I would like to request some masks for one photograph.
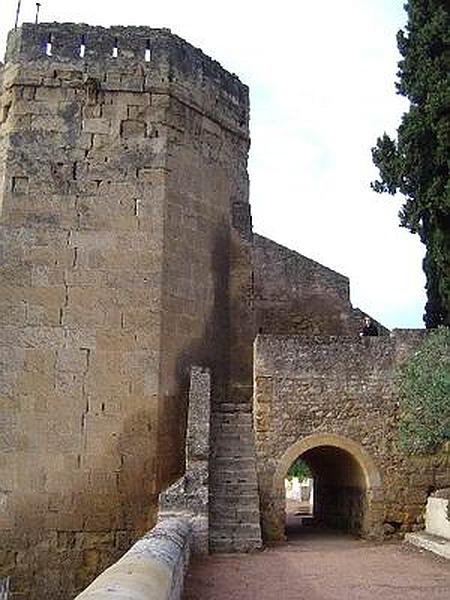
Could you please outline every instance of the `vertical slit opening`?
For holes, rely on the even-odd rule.
[[[82,35],[79,50],[79,56],[84,59],[86,47],[85,42],[85,37],[86,36]]]
[[[145,62],[150,62],[151,58],[151,51],[150,44],[150,40],[147,40],[144,57],[145,58]]]
[[[45,48],[45,52],[47,56],[52,56],[52,35],[53,34],[49,33],[46,44]]]
[[[113,58],[117,58],[118,56],[118,39],[116,38],[115,37],[114,44],[112,52],[112,56]]]

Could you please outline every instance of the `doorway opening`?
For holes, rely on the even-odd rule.
[[[302,528],[330,529],[361,536],[364,528],[365,514],[367,510],[367,487],[365,474],[360,464],[350,452],[340,447],[329,445],[320,445],[308,449],[295,459],[288,470],[285,481],[286,499],[286,533],[288,538],[301,532]]]
[[[296,521],[302,524],[313,518],[314,512],[314,478],[310,466],[300,457],[293,462],[288,471],[285,480],[286,510],[286,516],[295,522]]]

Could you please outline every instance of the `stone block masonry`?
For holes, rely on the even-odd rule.
[[[344,528],[367,537],[381,537],[422,528],[426,501],[430,490],[447,485],[450,481],[450,456],[446,447],[434,454],[411,457],[404,453],[399,445],[398,430],[399,402],[394,385],[394,373],[397,366],[415,351],[424,332],[395,329],[391,335],[376,338],[275,336],[259,336],[255,344],[255,386],[254,409],[257,463],[263,530],[267,539],[283,540],[285,515],[284,478],[291,464],[300,456],[311,466],[315,480],[315,512],[317,519],[325,524]]]
[[[350,305],[348,278],[254,233],[248,196],[249,104],[247,87],[211,59],[165,29],[46,23],[24,25],[9,34],[5,63],[0,70],[0,580],[9,581],[11,598],[25,600],[72,598],[156,523],[159,493],[169,488],[163,500],[164,509],[184,507],[192,515],[194,547],[216,551],[250,551],[261,547],[260,503],[267,537],[281,538],[283,505],[278,493],[290,459],[301,450],[317,470],[335,473],[317,486],[323,520],[378,535],[381,528],[401,531],[420,526],[420,509],[431,480],[437,488],[448,484],[448,455],[426,457],[414,471],[392,443],[398,410],[392,391],[392,367],[412,350],[416,334],[408,332],[369,341],[356,338],[361,314]],[[188,401],[199,409],[189,427],[186,458],[185,447]],[[198,436],[211,429],[210,451]],[[347,336],[338,338],[302,338],[291,334]],[[257,331],[270,335],[259,338],[253,355],[253,342]]]
[[[130,600],[178,600],[182,597],[184,580],[191,554],[207,554],[209,550],[208,540],[209,532],[209,481],[211,383],[210,370],[193,366],[190,375],[188,421],[186,435],[186,469],[184,475],[160,496],[159,521],[155,528],[141,539],[115,564],[102,573],[91,585],[78,596],[77,600],[99,599]]]
[[[254,288],[254,298],[256,331],[265,335],[357,335],[361,329],[363,317],[367,314],[352,307],[350,300],[350,283],[347,277],[262,236],[255,234],[253,244]],[[382,325],[377,323],[380,335],[389,333]]]
[[[2,457],[0,468],[0,576],[11,576],[12,597],[32,599],[72,597],[155,523],[158,493],[183,473],[184,439],[190,365],[201,364],[212,369],[215,390],[251,388],[251,337],[242,351],[238,344],[253,322],[247,318],[251,280],[249,225],[236,220],[236,213],[249,215],[247,164],[248,146],[248,89],[235,76],[166,29],[103,27],[54,23],[36,25],[26,24],[9,34],[5,65],[1,68],[0,149],[0,251],[2,259],[0,270],[0,442]]]

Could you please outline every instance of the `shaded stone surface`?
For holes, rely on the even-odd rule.
[[[189,520],[192,529],[191,550],[195,553],[209,553],[209,480],[211,397],[211,379],[209,370],[198,367],[192,367],[190,378],[188,417],[186,437],[186,465],[184,475],[161,494],[159,502],[159,518],[161,522],[169,517],[182,516]]]

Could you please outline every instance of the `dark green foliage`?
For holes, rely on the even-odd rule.
[[[392,140],[385,132],[372,150],[373,162],[379,168],[380,179],[370,184],[376,192],[394,194],[400,191],[406,198],[399,215],[401,225],[420,235],[422,241],[426,246],[426,254],[423,265],[427,280],[427,302],[424,319],[427,327],[435,327],[441,324],[450,326],[450,193],[449,170],[450,142],[450,35],[449,2],[444,0],[411,0],[404,6],[409,16],[405,31],[400,31],[397,36],[398,48],[403,58],[399,63],[397,90],[410,100],[410,109],[403,117],[397,133],[397,140]]]
[[[287,478],[291,479],[296,476],[301,481],[307,478],[312,477],[310,469],[306,462],[298,458],[291,466],[288,471]]]
[[[399,368],[396,382],[401,401],[400,432],[401,446],[410,453],[416,453],[433,451],[438,445],[450,439],[450,329],[443,327],[439,327],[428,334],[415,355]]]

